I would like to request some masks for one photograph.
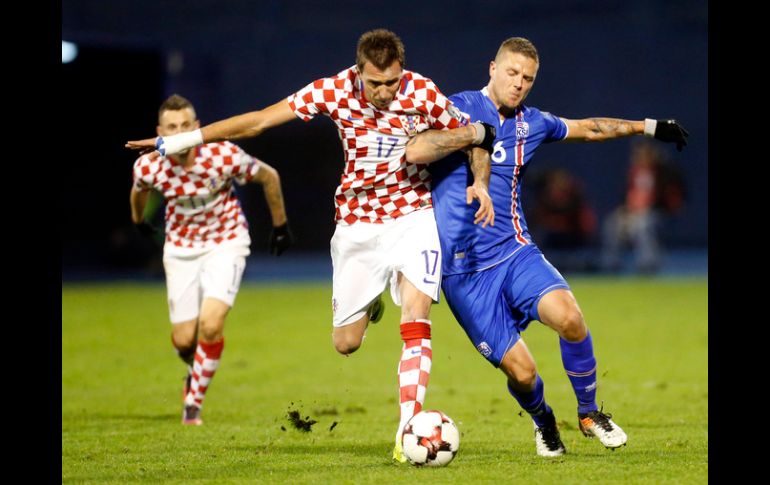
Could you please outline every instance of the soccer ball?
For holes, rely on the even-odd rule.
[[[403,452],[409,462],[417,466],[445,466],[453,460],[459,448],[460,440],[459,432],[453,420],[441,411],[435,410],[423,410],[412,417],[405,426],[402,436],[402,444]]]

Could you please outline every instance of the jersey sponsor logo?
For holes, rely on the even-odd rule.
[[[516,133],[517,139],[522,139],[526,138],[529,134],[529,124],[524,121],[516,121]]]

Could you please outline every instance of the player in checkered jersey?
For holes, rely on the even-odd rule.
[[[127,147],[139,149],[157,149],[158,153],[173,153],[202,141],[234,139],[258,135],[267,129],[298,118],[307,121],[319,114],[331,117],[339,131],[345,158],[344,171],[335,195],[337,225],[331,244],[333,267],[333,344],[338,353],[349,355],[361,346],[369,321],[376,322],[382,317],[381,295],[389,283],[392,300],[401,307],[400,327],[403,344],[399,366],[400,423],[397,429],[394,460],[405,461],[400,448],[400,434],[407,420],[422,409],[432,361],[430,306],[438,300],[441,271],[441,251],[433,213],[429,174],[425,166],[406,164],[405,149],[414,135],[430,128],[443,130],[430,140],[432,149],[442,155],[461,149],[468,150],[474,183],[464,190],[467,204],[477,200],[472,217],[474,223],[492,224],[494,216],[486,189],[489,172],[489,152],[495,130],[489,125],[469,123],[467,117],[455,108],[429,78],[405,69],[404,47],[400,39],[390,31],[379,29],[362,34],[358,42],[356,64],[330,77],[316,80],[285,99],[263,110],[236,116],[181,135],[128,142]]]
[[[576,397],[579,429],[588,437],[595,437],[607,448],[614,449],[625,445],[628,435],[596,404],[597,368],[592,339],[579,306],[565,279],[546,259],[530,237],[520,199],[523,175],[537,148],[543,143],[566,141],[601,141],[634,135],[644,135],[675,144],[680,151],[686,144],[687,131],[674,120],[645,120],[633,121],[610,118],[564,119],[523,104],[534,83],[539,66],[539,57],[534,45],[525,38],[510,38],[503,42],[489,68],[490,81],[483,89],[455,94],[449,98],[473,119],[495,124],[497,128],[489,192],[499,215],[494,227],[482,231],[466,222],[466,208],[457,195],[468,175],[464,161],[453,155],[431,166],[435,211],[444,260],[442,286],[448,305],[478,351],[493,365],[501,369],[507,378],[507,390],[532,417],[537,454],[545,457],[560,456],[566,452],[553,411],[544,398],[544,386],[534,360],[521,336],[532,320],[538,320],[558,333],[563,365]],[[428,131],[415,137],[407,152],[409,161],[429,163],[436,159],[431,150],[420,150],[432,133]]]
[[[246,219],[233,190],[233,182],[241,184],[252,182],[262,185],[274,226],[269,245],[271,253],[279,256],[291,243],[279,176],[275,169],[229,142],[198,144],[178,153],[159,157],[142,156],[135,162],[133,170],[134,183],[130,195],[132,219],[144,233],[149,229],[143,214],[151,189],[160,192],[166,200],[164,261],[173,344],[179,356],[188,366],[184,392],[183,425],[202,425],[201,410],[205,394],[216,371],[224,345],[223,328],[226,317],[234,302],[245,266],[245,259],[250,253],[250,240]],[[157,133],[164,137],[196,129],[200,126],[192,104],[182,96],[172,95],[160,106]]]

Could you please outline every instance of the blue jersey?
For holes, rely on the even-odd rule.
[[[461,111],[468,114],[472,121],[483,121],[496,127],[489,188],[495,211],[495,226],[482,227],[473,223],[474,207],[466,204],[466,188],[473,180],[466,155],[459,152],[429,166],[432,176],[432,197],[443,256],[442,273],[448,275],[472,272],[488,268],[506,259],[522,246],[532,244],[525,219],[520,197],[523,172],[539,144],[562,140],[567,136],[567,127],[563,120],[546,112],[522,105],[517,108],[514,115],[501,122],[496,108],[484,88],[480,91],[466,91],[454,95],[449,98]]]

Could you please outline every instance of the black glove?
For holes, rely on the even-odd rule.
[[[158,233],[158,229],[152,225],[144,221],[136,224],[135,223],[135,227],[141,236],[142,235],[144,237],[154,241]]]
[[[662,141],[676,143],[677,151],[682,151],[683,147],[687,145],[686,139],[689,135],[688,131],[683,127],[674,119],[669,119],[667,120],[656,120],[654,134],[654,138]]]
[[[273,227],[268,244],[269,253],[276,256],[280,256],[283,252],[291,246],[293,239],[291,232],[288,227],[288,223],[284,223],[283,225],[277,227]]]
[[[477,146],[484,149],[492,154],[494,150],[493,145],[494,140],[496,136],[496,131],[495,127],[487,123],[483,122],[479,122],[484,128],[484,137],[483,141],[479,144]]]

